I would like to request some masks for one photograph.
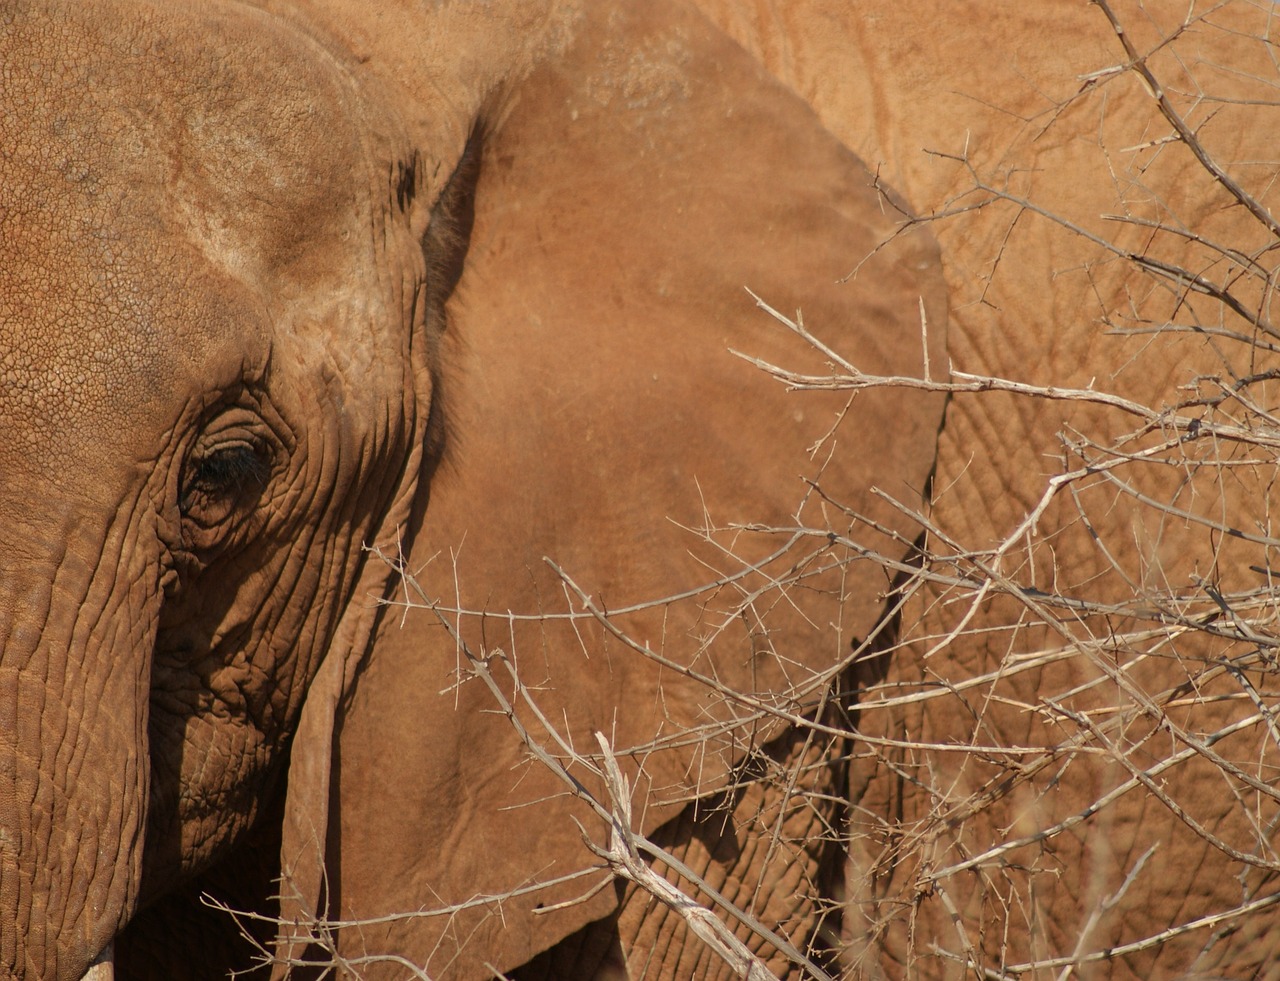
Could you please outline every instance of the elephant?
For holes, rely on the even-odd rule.
[[[448,978],[717,977],[744,971],[860,977],[1280,977],[1273,696],[1274,273],[1273,4],[1246,0],[1000,4],[687,1],[421,3],[304,0],[206,4],[16,0],[0,26],[1,596],[0,969],[10,978],[78,978],[110,960],[121,977],[218,977],[268,958],[276,972]],[[754,962],[722,961],[645,870],[717,913]]]
[[[903,608],[903,645],[881,661],[882,681],[861,691],[851,783],[846,966],[859,977],[1278,978],[1274,703],[1274,423],[1276,347],[1271,318],[1275,259],[1275,5],[1093,1],[1089,3],[740,3],[698,0],[698,7],[816,110],[825,126],[911,201],[939,240],[950,301],[950,393],[927,520],[926,575]]]
[[[897,634],[900,587],[915,565],[946,391],[788,392],[757,361],[820,373],[837,356],[881,377],[910,377],[947,360],[948,296],[935,239],[801,98],[701,12],[676,0],[603,4],[530,2],[12,0],[0,16],[0,735],[0,970],[8,980],[226,976],[267,956],[277,973],[452,977],[728,976],[678,915],[687,896],[740,909],[728,930],[762,970],[791,971],[836,944],[855,652],[885,649]],[[665,903],[619,877],[618,847],[685,892]],[[770,314],[800,308],[819,345]]]

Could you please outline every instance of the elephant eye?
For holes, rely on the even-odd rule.
[[[179,497],[179,508],[184,517],[193,518],[205,526],[220,524],[241,504],[264,488],[270,475],[270,467],[260,448],[250,441],[237,440],[219,444],[189,460]]]

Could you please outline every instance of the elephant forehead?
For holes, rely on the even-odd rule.
[[[1,209],[35,211],[31,218],[63,232],[70,249],[87,233],[104,237],[132,218],[132,237],[180,232],[218,262],[247,275],[298,264],[316,240],[345,241],[356,231],[369,235],[368,186],[363,186],[352,165],[365,158],[357,92],[333,54],[269,14],[240,4],[20,3],[0,27],[0,75],[5,99],[0,114]]]
[[[16,3],[0,15],[0,358],[0,422],[7,430],[2,453],[15,449],[25,458],[70,434],[170,418],[179,399],[266,359],[267,306],[313,296],[322,277],[332,281],[339,262],[353,282],[352,263],[373,262],[369,194],[351,171],[365,156],[352,105],[357,96],[339,67],[319,46],[261,12],[241,5],[115,4]]]

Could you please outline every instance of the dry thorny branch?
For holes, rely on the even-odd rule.
[[[773,976],[731,926],[745,926],[807,976],[858,975],[875,943],[899,930],[906,937],[905,970],[929,957],[962,965],[972,977],[1068,977],[1089,965],[1147,954],[1185,940],[1208,954],[1245,921],[1279,902],[1280,855],[1272,843],[1280,818],[1276,592],[1271,563],[1280,535],[1270,524],[1267,499],[1280,450],[1280,418],[1272,406],[1280,332],[1268,315],[1280,225],[1202,136],[1217,108],[1203,90],[1183,91],[1154,66],[1188,30],[1204,28],[1212,13],[1192,16],[1156,49],[1140,51],[1106,0],[1095,0],[1119,38],[1125,61],[1084,78],[1077,100],[1136,74],[1170,130],[1152,152],[1190,154],[1208,183],[1257,226],[1256,240],[1220,242],[1171,216],[1127,212],[1103,216],[1122,234],[1106,238],[1013,190],[1007,178],[981,174],[964,153],[950,158],[971,175],[966,192],[924,219],[943,227],[979,212],[1005,208],[1010,222],[1043,222],[1097,248],[1097,264],[1135,271],[1151,290],[1127,312],[1108,306],[1098,316],[1114,336],[1197,340],[1218,354],[1221,372],[1181,377],[1177,396],[1154,403],[1118,391],[1025,381],[923,362],[919,377],[869,375],[802,321],[756,301],[767,314],[822,353],[831,370],[816,376],[744,356],[794,390],[920,389],[949,394],[953,408],[995,395],[1038,407],[1039,419],[1056,421],[1060,465],[996,540],[974,541],[948,522],[955,510],[913,514],[928,542],[918,565],[871,552],[858,544],[857,527],[775,527],[780,554],[808,546],[812,561],[764,588],[783,594],[815,569],[871,560],[899,583],[894,612],[904,617],[899,636],[870,637],[828,672],[772,697],[733,690],[627,632],[621,622],[632,609],[605,611],[558,566],[571,612],[547,614],[596,624],[631,652],[695,679],[733,705],[733,725],[774,719],[837,742],[858,725],[850,766],[915,801],[890,820],[857,798],[832,829],[865,887],[849,886],[843,926],[826,931],[824,955],[801,949],[722,896],[673,855],[636,831],[630,785],[605,734],[591,753],[568,743],[504,651],[471,649],[456,627],[470,612],[423,593],[405,568],[405,604],[429,608],[456,637],[460,676],[484,683],[531,755],[597,816],[607,835],[582,831],[599,864],[581,873],[589,884],[608,874],[631,881],[673,910],[743,978]],[[1037,910],[1036,884],[1103,853],[1111,813],[1139,796],[1216,852],[1239,879],[1239,902],[1115,939],[1107,923],[1155,876],[1164,841],[1119,858],[1120,871],[1080,899],[1080,921],[1065,946]],[[1234,803],[1233,820],[1207,819],[1177,775],[1215,773],[1210,793]],[[1192,578],[1174,579],[1158,558],[1165,538],[1178,550],[1190,542],[1208,558]],[[1012,957],[985,921],[1022,924],[1031,936],[1031,959]],[[932,896],[942,905],[958,946],[948,950],[941,929],[924,934],[922,904]],[[334,923],[295,924],[332,959]],[[765,561],[708,580],[706,593],[746,581]],[[874,663],[881,678],[844,691],[852,666]],[[1050,806],[1060,788],[1079,778],[1093,791]],[[857,704],[857,717],[819,712],[826,697]],[[948,659],[960,641],[983,655],[960,664]],[[670,734],[666,740],[707,740],[715,731]],[[358,977],[362,963],[319,961]],[[654,607],[697,598],[696,592],[654,600]],[[478,897],[473,904],[499,908],[503,897]],[[425,977],[423,967],[404,963],[406,976]],[[1019,818],[1043,805],[1044,821]],[[452,916],[454,908],[405,915]]]

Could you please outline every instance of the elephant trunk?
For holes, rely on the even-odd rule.
[[[21,541],[0,541],[0,979],[79,981],[108,951],[114,936],[131,915],[138,896],[148,783],[147,726],[150,650],[156,631],[137,593],[143,587],[127,564],[110,567],[126,549],[76,541],[74,533],[59,538],[61,553],[44,562],[31,560],[31,541],[51,541],[28,533]],[[78,544],[93,560],[87,563],[67,547]]]

